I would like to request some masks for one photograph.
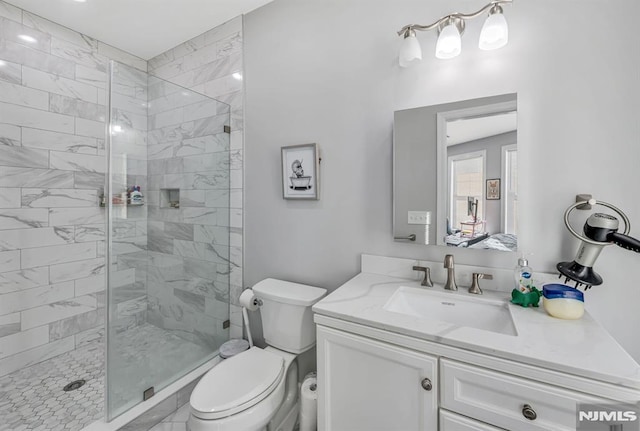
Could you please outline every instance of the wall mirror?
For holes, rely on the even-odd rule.
[[[398,111],[394,115],[394,240],[426,245],[436,245],[484,250],[517,251],[518,212],[517,115],[517,94],[502,95]]]

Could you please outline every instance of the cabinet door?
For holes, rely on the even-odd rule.
[[[432,431],[437,430],[437,358],[417,352],[340,331],[318,326],[318,423],[320,431]]]
[[[472,419],[440,409],[440,431],[504,431],[504,430],[494,427]]]

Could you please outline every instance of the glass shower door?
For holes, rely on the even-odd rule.
[[[142,401],[146,394],[157,392],[216,355],[220,345],[229,338],[229,186],[230,160],[228,127],[231,113],[228,105],[121,64],[111,63],[109,142],[107,146],[109,165],[105,204],[108,208],[108,224],[107,419],[112,419]]]

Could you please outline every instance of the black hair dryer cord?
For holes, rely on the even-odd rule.
[[[612,232],[607,235],[607,240],[623,248],[640,253],[640,241],[634,238],[627,235],[621,234],[616,232]]]

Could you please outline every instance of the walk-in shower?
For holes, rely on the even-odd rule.
[[[220,345],[229,338],[229,203],[230,153],[229,142],[230,106],[120,63],[112,62],[96,66],[92,89],[96,95],[80,92],[75,97],[50,94],[47,110],[55,103],[56,113],[0,102],[0,212],[0,419],[0,430],[79,430],[98,419],[111,420],[215,356]],[[72,92],[90,88],[64,80]],[[143,197],[132,199],[132,192],[138,188]]]

